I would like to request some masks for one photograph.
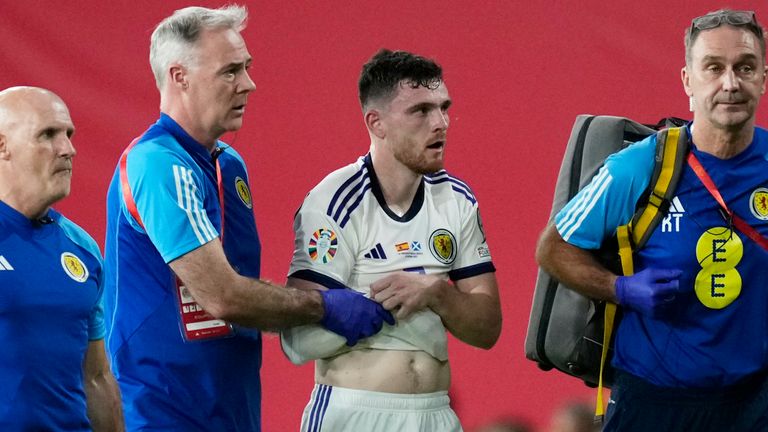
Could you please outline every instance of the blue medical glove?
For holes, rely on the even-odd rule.
[[[324,315],[320,323],[325,328],[344,337],[348,346],[354,346],[358,340],[372,336],[381,330],[384,321],[394,326],[395,322],[393,315],[378,303],[353,290],[338,288],[321,292],[324,303]]]
[[[617,278],[615,283],[616,295],[620,305],[652,317],[656,318],[665,312],[674,301],[679,291],[679,278],[682,274],[682,270],[670,269],[660,269],[648,268],[631,276],[621,276]]]

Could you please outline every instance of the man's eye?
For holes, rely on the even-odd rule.
[[[744,65],[739,68],[739,72],[743,74],[748,74],[753,72],[754,70],[752,66],[748,65]]]

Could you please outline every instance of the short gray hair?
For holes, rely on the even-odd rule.
[[[726,25],[736,28],[742,28],[752,33],[755,37],[758,43],[764,64],[766,60],[766,42],[764,34],[765,30],[757,20],[754,11],[740,11],[728,9],[721,9],[693,19],[691,26],[686,29],[684,41],[685,47],[685,55],[686,65],[690,65],[692,61],[692,52],[693,46],[702,31],[709,30]]]
[[[177,10],[171,15],[159,23],[153,32],[151,38],[149,59],[158,89],[162,90],[165,84],[166,75],[168,68],[172,63],[177,62],[186,66],[191,66],[194,62],[192,49],[199,38],[201,31],[205,29],[216,28],[234,29],[239,32],[245,28],[247,22],[248,14],[246,6],[230,5],[215,9],[200,7],[189,7]]]

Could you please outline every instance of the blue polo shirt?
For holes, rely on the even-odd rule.
[[[667,216],[656,228],[646,245],[636,256],[635,272],[651,267],[683,270],[680,285],[682,293],[677,296],[674,309],[665,317],[654,319],[625,308],[616,334],[614,365],[659,386],[685,388],[710,388],[731,384],[746,376],[768,369],[768,292],[765,288],[765,273],[768,266],[768,253],[742,233],[734,229],[720,211],[719,206],[690,167],[685,165]],[[621,225],[630,221],[639,198],[648,185],[654,164],[656,137],[652,136],[608,157],[604,166],[587,186],[556,215],[556,227],[565,241],[584,249],[595,249]],[[753,142],[741,154],[727,160],[699,151],[694,142],[691,149],[715,183],[728,207],[763,235],[768,237],[768,131],[756,127]]]
[[[83,386],[83,363],[89,341],[102,339],[105,334],[101,301],[103,275],[101,254],[94,240],[79,227],[54,210],[49,211],[44,223],[30,220],[0,200],[0,336],[3,346],[0,350],[0,431],[52,430],[89,431],[90,426],[86,413],[86,398]]]
[[[245,162],[232,148],[219,141],[216,153],[221,170],[221,179],[217,177],[213,154],[190,136],[169,116],[161,114],[160,119],[143,134],[127,155],[127,178],[143,227],[128,211],[121,187],[119,166],[115,171],[107,197],[107,226],[105,264],[107,294],[105,299],[107,342],[124,402],[126,425],[129,430],[148,428],[167,431],[260,431],[260,393],[261,337],[259,331],[235,327],[232,337],[187,342],[182,335],[175,277],[168,263],[211,241],[219,241],[222,226],[219,183],[224,193],[224,224],[223,247],[229,262],[242,275],[258,278],[260,269],[260,243],[255,224]]]

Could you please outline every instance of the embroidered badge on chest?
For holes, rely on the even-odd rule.
[[[429,241],[430,251],[437,260],[444,264],[450,264],[455,260],[457,251],[456,250],[456,241],[454,236],[450,231],[443,229],[437,229],[431,235]]]
[[[768,189],[764,188],[757,188],[752,194],[750,200],[750,208],[753,215],[757,218],[761,220],[768,220]]]
[[[394,247],[398,254],[405,257],[410,258],[415,258],[421,256],[422,252],[422,247],[421,242],[417,241],[406,242],[396,243]]]
[[[250,191],[246,182],[240,177],[235,177],[235,187],[237,194],[241,200],[249,209],[252,208],[252,200]]]
[[[64,252],[61,256],[61,263],[64,270],[67,275],[74,280],[81,283],[86,281],[89,275],[88,269],[78,257],[72,253],[68,252]]]
[[[318,261],[325,263],[330,262],[334,257],[337,251],[338,245],[338,240],[336,235],[331,229],[321,228],[314,232],[309,241],[308,250],[308,254],[313,261]]]

